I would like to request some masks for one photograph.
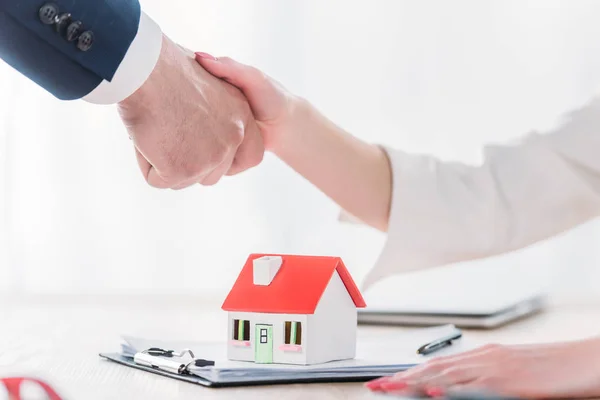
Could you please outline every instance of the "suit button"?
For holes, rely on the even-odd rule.
[[[39,9],[39,17],[42,22],[47,25],[51,25],[55,22],[55,18],[60,10],[57,5],[53,3],[47,3]]]
[[[65,29],[71,22],[71,14],[67,13],[64,13],[60,15],[55,19],[55,29],[57,33],[62,33]]]
[[[71,42],[77,39],[82,28],[83,24],[79,21],[75,21],[70,24],[67,29],[65,35],[67,41]]]
[[[94,36],[92,31],[84,31],[79,37],[77,45],[78,49],[84,52],[88,51],[92,46],[94,41]]]

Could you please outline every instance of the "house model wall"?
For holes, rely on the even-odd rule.
[[[365,307],[364,300],[341,259],[334,257],[295,256],[287,255],[251,255],[223,305],[223,309],[229,312],[228,347],[228,358],[232,360],[267,363],[307,365],[354,358],[356,353],[357,307]]]

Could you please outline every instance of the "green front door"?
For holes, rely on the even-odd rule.
[[[255,330],[255,362],[257,363],[268,364],[273,363],[273,329],[272,325],[261,325],[257,324]]]

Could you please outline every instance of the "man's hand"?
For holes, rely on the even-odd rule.
[[[148,183],[157,188],[181,189],[197,183],[212,185],[218,182],[224,174],[233,175],[261,163],[264,152],[263,142],[246,99],[238,89],[210,75],[194,60],[194,54],[183,49],[164,36],[160,58],[154,70],[144,85],[134,94],[119,104],[119,112],[135,145],[139,165]]]

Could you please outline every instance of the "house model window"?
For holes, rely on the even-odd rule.
[[[250,321],[246,320],[238,320],[234,320],[233,336],[233,340],[240,341],[250,341]]]
[[[302,326],[300,322],[296,322],[286,321],[285,324],[285,339],[284,343],[288,345],[302,345]]]
[[[267,344],[268,342],[268,330],[266,329],[260,329],[260,343],[263,344]]]

